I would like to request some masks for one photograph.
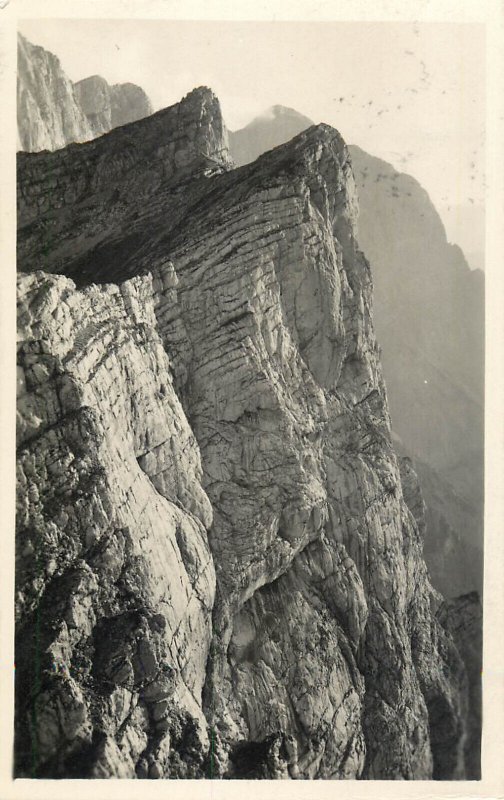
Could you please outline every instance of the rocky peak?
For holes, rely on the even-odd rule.
[[[93,75],[74,84],[65,74],[57,57],[43,48],[32,44],[19,33],[18,40],[18,72],[17,81],[18,103],[18,129],[19,149],[26,151],[55,150],[75,142],[83,142],[106,133],[116,127],[144,118],[152,113],[152,106],[143,89],[131,83],[110,85],[102,76]]]
[[[18,154],[18,193],[19,229],[26,233],[20,236],[20,261],[28,268],[30,261],[29,250],[33,254],[42,246],[44,269],[60,272],[63,261],[77,260],[83,248],[75,248],[75,231],[87,232],[85,249],[93,241],[95,257],[103,244],[108,254],[103,256],[110,270],[110,248],[115,240],[113,233],[129,218],[129,245],[122,250],[133,256],[135,249],[134,242],[144,241],[142,217],[146,214],[164,214],[158,198],[162,197],[173,206],[174,213],[182,201],[180,186],[190,180],[203,179],[230,169],[231,163],[227,145],[227,135],[218,100],[209,89],[201,88],[190,92],[181,102],[144,119],[116,129],[97,139],[79,146],[73,145],[62,151],[40,155],[22,153]],[[92,218],[89,213],[90,199],[97,214]],[[176,220],[164,220],[168,228]],[[82,268],[78,267],[79,279],[83,279]],[[99,261],[95,259],[95,269],[99,270]],[[69,207],[73,208],[72,217],[68,213]]]
[[[81,142],[90,139],[93,134],[87,118],[76,100],[73,84],[65,74],[57,57],[43,48],[32,44],[22,35],[18,33],[18,66],[17,99],[18,138],[21,149],[29,151],[51,150],[63,147],[70,142]]]
[[[140,87],[130,83],[110,85],[102,77],[94,75],[75,83],[75,91],[76,97],[88,120],[95,136],[105,133],[116,127],[141,119],[152,114],[152,106],[146,94]]]

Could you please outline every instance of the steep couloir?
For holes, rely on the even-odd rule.
[[[355,239],[357,205],[349,153],[338,132],[319,125],[241,169],[230,171],[226,135],[217,100],[209,90],[199,88],[178,105],[91,142],[52,153],[19,157],[20,339],[17,706],[19,774],[93,776],[422,779],[463,777],[467,691],[464,665],[437,611],[442,600],[429,584],[415,506],[404,499],[398,463],[392,447],[386,396],[372,323],[370,268]]]

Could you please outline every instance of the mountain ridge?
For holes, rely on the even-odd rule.
[[[17,626],[17,775],[35,777],[449,779],[465,777],[464,747],[467,724],[467,672],[450,633],[435,614],[443,600],[429,582],[418,524],[407,503],[391,438],[389,412],[372,320],[372,271],[356,240],[357,198],[348,149],[337,131],[321,124],[239,170],[233,170],[218,100],[208,89],[199,89],[171,108],[82,145],[19,158],[19,430]]]

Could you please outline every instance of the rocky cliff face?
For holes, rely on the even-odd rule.
[[[467,676],[453,639],[435,614],[442,600],[429,584],[415,508],[409,509],[392,443],[386,397],[372,322],[370,268],[355,239],[356,195],[348,149],[335,129],[319,125],[242,169],[232,171],[218,102],[209,90],[199,89],[176,106],[83,145],[55,153],[19,156],[19,438],[17,713],[18,774],[61,776],[426,779],[463,777]]]
[[[413,457],[427,505],[426,558],[436,587],[449,596],[482,587],[484,319],[484,286],[482,273],[470,271],[459,248],[448,244],[442,222],[423,188],[414,179],[354,146],[349,147],[360,205],[358,241],[373,265],[375,324],[381,351],[393,425],[402,452]],[[269,149],[281,144],[313,123],[291,109],[274,108],[230,136],[230,149],[237,164],[247,163]]]
[[[118,286],[92,287],[79,294],[70,280],[39,274],[21,277],[19,288],[18,444],[17,585],[18,640],[16,649],[18,705],[17,756],[19,773],[34,777],[72,776],[105,777],[160,776],[161,762],[185,777],[185,768],[177,762],[191,751],[194,757],[187,766],[188,777],[197,770],[208,747],[206,722],[195,698],[201,695],[211,634],[211,616],[216,580],[206,532],[212,520],[212,509],[203,488],[199,450],[173,388],[167,356],[156,331],[150,279],[137,279]]]
[[[65,74],[57,57],[48,51],[32,44],[23,35],[18,35],[18,68],[17,89],[18,149],[30,152],[59,149],[71,143],[87,141],[109,131],[114,128],[142,118],[152,113],[152,106],[144,91],[132,83],[110,85],[101,76],[92,76],[74,84]]]
[[[76,99],[73,85],[62,69],[58,58],[41,47],[33,45],[24,36],[18,35],[17,121],[18,127],[18,145],[20,149],[30,151],[51,150],[63,147],[70,142],[81,142],[92,138],[92,131],[87,119]]]

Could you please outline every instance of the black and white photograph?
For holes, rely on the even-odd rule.
[[[276,15],[238,18],[159,14],[146,1],[108,15],[69,1],[68,14],[22,13],[2,30],[1,52],[15,51],[15,212],[11,345],[15,374],[15,457],[6,463],[15,496],[15,531],[5,525],[13,554],[5,613],[12,611],[12,667],[12,714],[7,717],[11,785],[24,800],[35,787],[88,786],[111,786],[124,799],[131,781],[172,782],[169,791],[211,791],[203,796],[261,796],[262,783],[293,781],[438,782],[479,797],[482,778],[502,780],[502,767],[482,775],[483,703],[502,707],[502,674],[487,638],[499,552],[490,546],[498,495],[484,465],[492,464],[485,400],[485,343],[491,335],[485,301],[491,265],[488,198],[501,173],[490,170],[489,22],[463,13],[433,20],[419,13],[382,19]]]

